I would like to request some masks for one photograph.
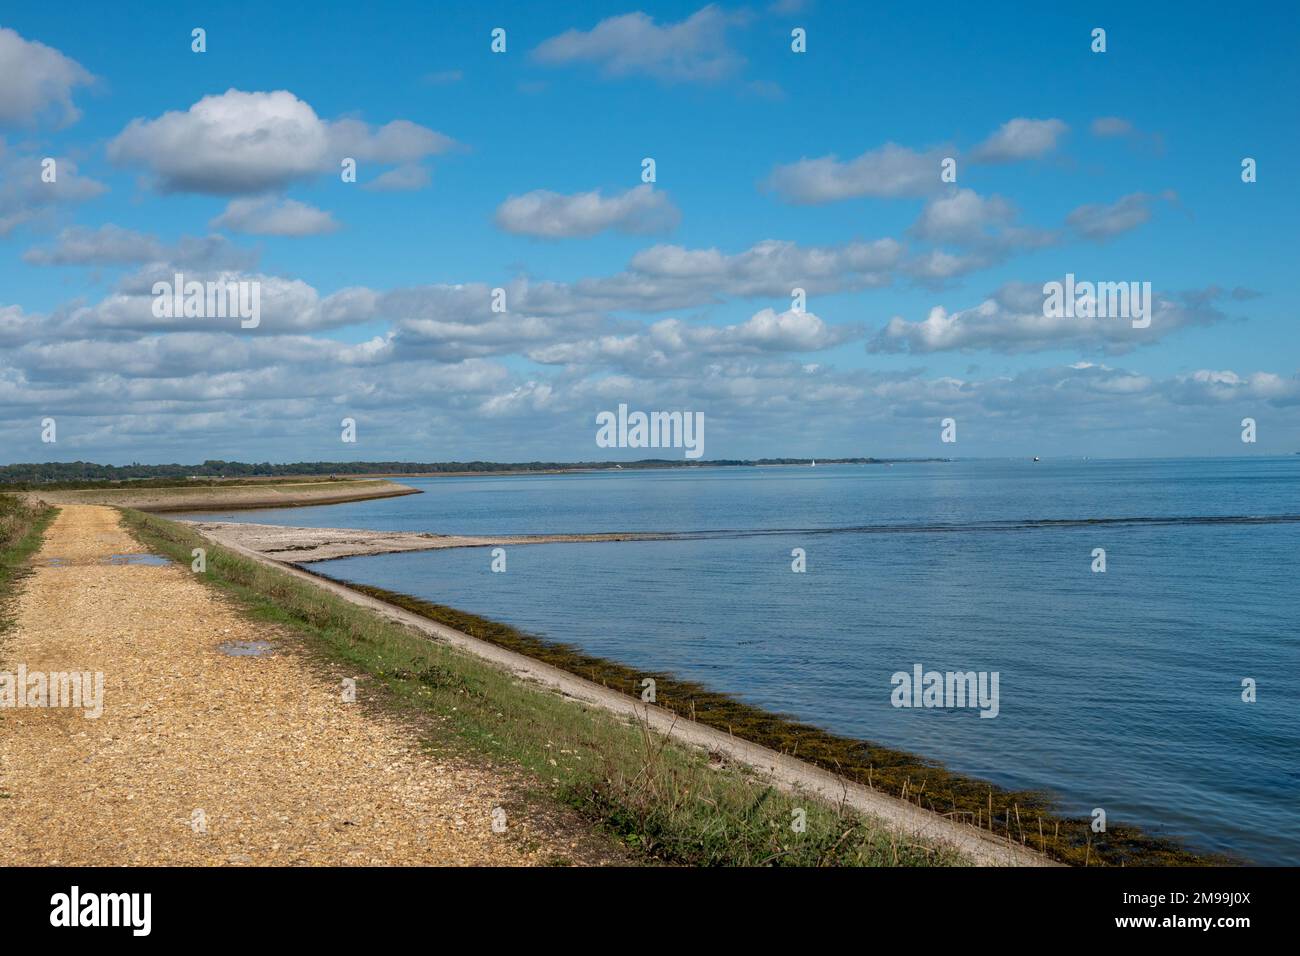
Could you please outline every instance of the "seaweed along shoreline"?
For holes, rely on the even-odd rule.
[[[940,763],[914,753],[832,733],[811,724],[756,707],[734,697],[669,673],[639,670],[610,659],[594,656],[571,644],[542,639],[497,621],[408,595],[348,581],[302,566],[303,556],[274,558],[222,535],[221,544],[329,582],[474,638],[534,659],[638,701],[646,677],[655,680],[656,704],[676,716],[795,758],[844,779],[1072,865],[1203,865],[1228,862],[1224,857],[1196,853],[1174,839],[1152,835],[1134,826],[1110,820],[1106,832],[1094,834],[1090,819],[1065,816],[1057,810],[1049,793],[1007,790],[987,781],[953,772]]]

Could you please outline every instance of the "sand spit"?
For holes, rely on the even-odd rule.
[[[449,548],[477,547],[574,542],[600,542],[642,540],[662,540],[673,536],[652,533],[561,534],[545,535],[485,536],[440,535],[431,533],[391,532],[354,529],[296,527],[234,522],[180,521],[221,544],[245,548],[278,561],[296,564],[344,557]]]
[[[251,509],[333,504],[422,493],[418,489],[384,480],[350,481],[332,480],[231,485],[200,485],[193,487],[126,487],[95,489],[41,491],[27,493],[57,505],[80,504],[100,504],[156,512]]]

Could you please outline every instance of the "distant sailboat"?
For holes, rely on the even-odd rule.
[[[816,463],[814,459],[813,461],[812,459],[810,467],[816,467]]]

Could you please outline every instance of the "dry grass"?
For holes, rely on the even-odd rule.
[[[0,632],[5,628],[13,593],[19,580],[29,571],[28,559],[39,549],[42,535],[58,511],[42,502],[18,495],[0,494]]]

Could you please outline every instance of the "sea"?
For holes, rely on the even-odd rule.
[[[317,561],[315,571],[451,605],[646,671],[668,671],[836,733],[908,750],[1005,787],[1048,792],[1064,813],[1132,823],[1206,851],[1257,864],[1300,864],[1300,455],[1281,458],[1134,460],[1002,460],[624,470],[581,473],[397,479],[424,494],[329,506],[184,515],[195,519],[476,535],[644,531],[676,533],[668,540],[510,546],[500,573],[487,547]],[[898,674],[912,674],[922,671],[998,674],[995,718],[972,706],[900,706]]]

